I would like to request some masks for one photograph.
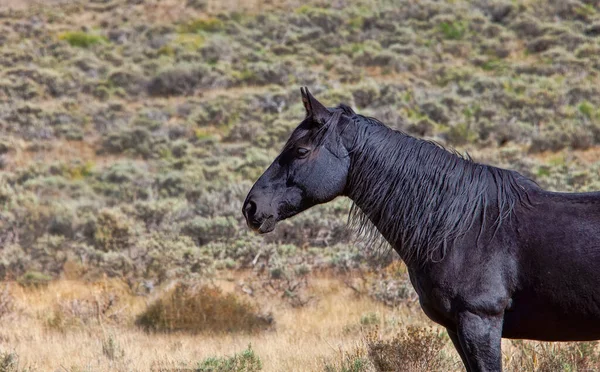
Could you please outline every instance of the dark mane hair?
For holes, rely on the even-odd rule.
[[[450,246],[473,227],[478,227],[477,242],[487,229],[493,229],[492,238],[510,216],[517,203],[527,203],[526,191],[517,182],[518,173],[473,162],[470,157],[464,157],[455,152],[451,152],[434,142],[418,139],[391,129],[375,119],[353,114],[351,118],[357,128],[357,133],[351,153],[352,157],[348,189],[353,202],[349,216],[349,225],[371,242],[380,241],[382,235],[393,245],[404,260],[422,263],[432,260],[442,260]]]

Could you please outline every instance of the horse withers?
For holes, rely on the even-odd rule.
[[[249,227],[260,233],[268,233],[274,229],[278,221],[291,217],[315,205],[343,196],[351,198],[350,223],[363,233],[382,236],[395,250],[407,265],[410,279],[418,295],[422,309],[432,320],[445,327],[468,371],[498,371],[502,369],[501,338],[565,341],[595,340],[600,338],[600,193],[558,193],[546,191],[516,172],[473,162],[428,141],[415,138],[389,128],[375,119],[361,116],[345,105],[327,109],[306,90],[301,89],[306,117],[293,132],[280,154],[252,187],[243,205],[243,213]]]

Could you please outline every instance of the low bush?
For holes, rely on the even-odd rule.
[[[102,342],[102,351],[104,356],[110,360],[113,361],[123,358],[124,354],[125,354],[123,349],[120,345],[116,340],[113,335],[109,335],[109,336],[105,338]]]
[[[89,288],[87,293],[78,293],[74,289],[73,293],[57,296],[51,310],[44,319],[46,328],[52,330],[60,332],[85,328],[95,325],[116,324],[122,324],[132,319],[122,311],[126,308],[125,297],[129,297],[130,292],[124,283],[117,281],[105,281],[88,284]],[[114,357],[119,353],[119,346],[113,338],[109,337],[103,341],[103,349],[107,348],[108,352]]]
[[[19,355],[14,352],[0,352],[0,372],[18,372],[22,370],[19,366]]]
[[[130,238],[132,234],[132,227],[126,216],[116,210],[105,209],[100,212],[95,223],[94,242],[97,248],[105,252],[112,251],[118,251],[126,249],[129,246]]]
[[[324,367],[324,372],[369,372],[374,371],[374,367],[370,360],[365,349],[360,347],[348,352],[341,352],[337,361],[326,363]]]
[[[465,22],[459,21],[445,21],[438,24],[438,31],[443,35],[445,39],[452,40],[459,40],[464,37],[467,30],[467,26]]]
[[[251,333],[270,327],[272,323],[272,317],[260,314],[254,306],[237,298],[234,294],[223,294],[219,289],[207,286],[193,287],[180,282],[175,288],[151,304],[147,308],[136,320],[137,325],[147,331],[158,332],[220,333],[235,332]]]
[[[70,44],[71,46],[83,48],[87,48],[93,45],[109,42],[105,36],[91,34],[81,31],[72,31],[70,32],[66,32],[60,35],[58,39],[64,40]]]
[[[148,92],[151,96],[169,96],[188,95],[193,94],[195,90],[204,86],[209,86],[212,80],[209,69],[204,66],[195,64],[196,65],[177,65],[173,67],[162,70],[150,81],[147,88]]]
[[[250,344],[247,349],[230,357],[215,358],[215,357],[208,358],[199,363],[195,371],[200,372],[253,372],[262,370],[262,363],[260,358],[252,349]]]
[[[207,32],[217,32],[222,30],[224,26],[222,20],[215,18],[203,18],[191,21],[185,24],[180,27],[180,32],[188,33]]]
[[[377,371],[435,371],[450,370],[449,362],[441,352],[448,340],[440,333],[427,328],[414,326],[410,326],[406,328],[405,332],[387,340],[380,339],[377,335],[377,331],[373,331],[368,334],[365,340],[369,358]]]
[[[146,127],[135,127],[133,128],[107,134],[103,139],[101,152],[105,152],[115,154],[125,153],[135,156],[141,156],[145,159],[158,157],[166,148],[163,142],[167,141],[166,137],[153,135]]]
[[[219,217],[210,218],[197,217],[187,223],[182,229],[182,233],[191,237],[197,240],[198,244],[204,245],[212,241],[223,239],[229,239],[235,236],[238,224],[232,217]]]
[[[44,287],[48,285],[52,279],[52,277],[43,273],[35,271],[28,271],[20,277],[17,280],[20,285],[24,287],[31,287],[35,288]]]

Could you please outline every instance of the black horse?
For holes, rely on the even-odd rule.
[[[415,138],[389,128],[377,120],[356,114],[346,105],[327,109],[304,88],[302,96],[307,115],[290,137],[283,150],[252,188],[242,207],[248,226],[260,233],[271,232],[277,223],[317,204],[327,202],[339,196],[348,196],[354,202],[349,220],[363,232],[381,234],[406,263],[412,283],[418,293],[422,309],[433,320],[446,328],[468,371],[501,371],[501,337],[553,341],[579,341],[600,339],[600,192],[575,194],[547,192],[517,172],[476,163],[444,149],[434,143]]]

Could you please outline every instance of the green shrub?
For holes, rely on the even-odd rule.
[[[132,235],[132,228],[126,216],[115,210],[104,209],[100,211],[97,219],[95,223],[94,240],[96,248],[106,252],[109,251],[120,251],[126,249],[129,245],[130,238]]]
[[[34,287],[34,288],[47,286],[53,278],[50,276],[40,272],[34,271],[28,271],[20,277],[17,280],[20,285],[26,287]]]
[[[217,32],[222,30],[224,26],[222,21],[216,18],[205,18],[201,19],[197,19],[189,22],[181,26],[179,31],[183,33],[195,33],[203,31],[204,32]]]
[[[145,158],[158,157],[158,152],[157,145],[159,141],[159,138],[153,136],[147,128],[143,127],[134,127],[134,128],[108,134],[103,138],[102,145],[102,150],[112,154],[117,154],[126,152],[132,155],[139,155]]]
[[[105,36],[91,34],[81,31],[72,31],[63,33],[59,37],[59,39],[64,40],[70,44],[71,46],[83,48],[87,48],[93,45],[109,42]]]
[[[451,22],[447,21],[446,22],[442,22],[437,26],[439,31],[446,39],[453,40],[458,40],[464,37],[467,30],[467,26],[465,22],[461,21],[455,21]]]
[[[579,104],[577,108],[579,112],[587,118],[590,119],[594,114],[594,106],[587,101],[584,101]]]
[[[240,300],[233,294],[223,294],[218,288],[203,286],[196,288],[180,283],[172,290],[168,292],[149,306],[136,320],[137,325],[147,331],[160,332],[219,333],[236,332],[251,333],[270,327],[272,323],[272,318],[257,313],[257,309],[248,303]]]
[[[189,95],[199,88],[210,85],[212,81],[209,69],[203,65],[194,64],[194,65],[181,64],[159,71],[155,77],[151,79],[147,87],[148,93],[152,96],[166,96]]]
[[[229,239],[234,237],[237,230],[238,225],[236,220],[230,217],[225,217],[220,216],[212,218],[197,217],[187,223],[182,229],[182,233],[198,240],[199,245],[203,245],[219,239]]]
[[[229,357],[213,358],[215,357],[208,358],[199,363],[197,369],[194,371],[201,372],[253,372],[262,370],[262,363],[258,355],[252,350],[251,345],[248,345],[248,348],[240,353]]]

